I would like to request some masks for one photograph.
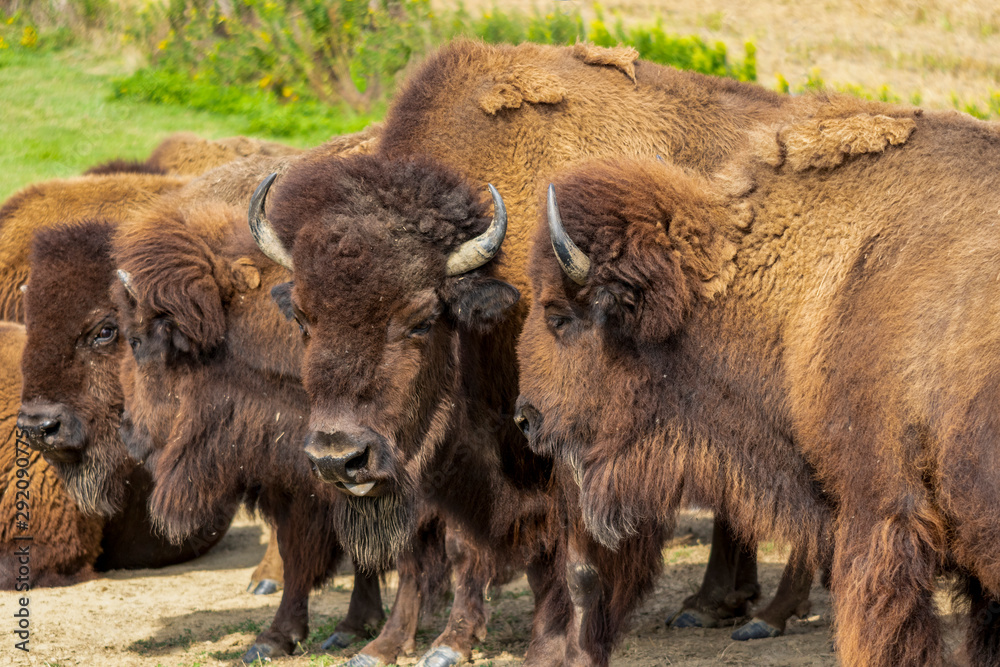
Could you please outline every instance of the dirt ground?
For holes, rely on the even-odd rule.
[[[235,664],[261,627],[270,622],[281,595],[253,596],[244,591],[252,571],[264,552],[268,532],[260,522],[242,515],[212,552],[190,563],[156,570],[112,571],[95,580],[69,587],[33,590],[30,594],[31,651],[27,656],[12,648],[14,640],[5,627],[0,652],[0,665],[105,665],[111,667],[187,667]],[[708,555],[712,516],[706,512],[687,512],[684,516],[672,546],[664,551],[665,573],[648,602],[642,607],[633,628],[613,658],[613,664],[644,666],[663,665],[784,665],[819,666],[836,664],[830,641],[828,593],[814,586],[812,613],[805,619],[793,621],[785,637],[744,643],[729,640],[730,629],[676,630],[665,627],[665,620],[699,584]],[[474,652],[474,665],[513,665],[522,659],[530,633],[531,593],[523,576],[505,587],[490,591],[488,638]],[[364,644],[327,654],[318,647],[347,609],[353,577],[345,571],[311,599],[311,636],[300,655],[275,660],[276,664],[291,667],[341,664]],[[787,552],[765,546],[761,550],[760,580],[767,596],[776,587]],[[417,654],[400,660],[401,666],[415,663],[446,622],[446,609],[422,623]],[[17,604],[15,593],[0,593],[0,616],[9,627]],[[395,577],[390,573],[383,591],[383,602],[390,603],[395,593]]]
[[[280,595],[252,596],[244,591],[252,571],[264,552],[268,532],[260,522],[242,515],[212,552],[190,563],[156,570],[112,571],[96,580],[64,588],[41,589],[30,592],[31,652],[26,655],[12,648],[14,640],[5,627],[0,652],[0,665],[144,667],[191,667],[240,664],[239,658],[276,611]],[[812,609],[807,618],[793,619],[784,637],[740,643],[729,639],[730,629],[667,629],[665,621],[700,583],[708,556],[712,514],[705,512],[684,512],[673,543],[664,552],[665,571],[649,600],[642,607],[630,632],[612,658],[612,664],[637,666],[680,665],[688,666],[731,665],[822,667],[836,664],[831,642],[829,594],[817,584],[811,592]],[[507,586],[490,591],[488,638],[475,649],[473,665],[515,665],[522,659],[530,633],[531,593],[523,576]],[[280,667],[317,667],[340,664],[364,645],[360,642],[342,651],[324,652],[318,647],[347,609],[353,577],[345,571],[311,599],[311,636],[297,655],[274,660]],[[765,597],[773,593],[788,552],[764,544],[760,550],[760,575]],[[413,665],[445,625],[447,608],[422,623],[417,653],[399,661],[400,665]],[[16,593],[0,592],[0,617],[9,628],[16,605]],[[390,573],[383,591],[383,602],[389,604],[395,595],[395,576]],[[950,644],[958,637],[954,619],[946,615]]]

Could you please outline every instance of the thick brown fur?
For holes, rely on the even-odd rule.
[[[997,239],[991,228],[1000,207],[1000,129],[958,114],[897,110],[864,118],[841,102],[822,122],[791,118],[768,151],[763,133],[748,157],[729,166],[707,198],[686,196],[654,211],[653,205],[699,180],[653,164],[594,163],[566,173],[555,183],[563,220],[570,236],[594,263],[582,288],[564,276],[551,250],[544,221],[538,226],[531,267],[536,299],[521,337],[522,402],[539,410],[534,446],[557,453],[577,469],[588,528],[612,544],[644,516],[671,516],[682,489],[723,508],[747,537],[823,535],[822,525],[833,522],[833,580],[837,656],[846,665],[934,665],[943,662],[940,624],[934,610],[935,573],[955,568],[971,606],[965,653],[973,665],[993,665],[1000,659],[995,609],[1000,595],[999,534],[996,523],[997,364],[1000,346],[995,324]],[[728,279],[723,289],[685,301],[693,282],[675,266],[712,267]],[[683,221],[701,210],[702,238],[722,235],[736,244],[735,257],[715,256],[685,241],[695,228]],[[852,136],[872,132],[886,139],[843,143],[841,130]],[[642,335],[650,330],[673,332],[659,341]]]
[[[481,594],[488,583],[502,581],[512,568],[527,568],[539,607],[530,655],[547,650],[562,658],[570,600],[557,575],[564,560],[559,493],[550,494],[551,464],[539,460],[523,446],[499,447],[497,441],[516,443],[521,439],[512,422],[496,409],[512,401],[516,383],[513,364],[494,364],[491,353],[498,344],[511,353],[512,334],[504,314],[516,301],[516,291],[491,279],[491,266],[441,281],[446,260],[452,249],[486,230],[492,214],[482,196],[465,179],[425,158],[375,155],[325,161],[289,170],[271,206],[278,236],[294,240],[296,271],[292,297],[309,342],[302,363],[304,385],[311,395],[310,430],[330,429],[341,423],[376,434],[386,445],[373,450],[364,471],[364,480],[379,484],[376,497],[351,500],[358,513],[370,514],[384,498],[401,498],[404,504],[428,504],[445,517],[449,528],[449,556],[456,573],[456,595],[448,625],[433,644],[467,659],[473,643],[484,635],[487,618]],[[385,661],[375,646],[362,651]],[[384,523],[388,517],[378,516],[368,520]],[[333,346],[345,354],[328,354]]]
[[[302,153],[301,149],[273,142],[268,142],[242,136],[231,137],[215,140],[206,139],[191,133],[182,132],[170,136],[161,142],[153,151],[145,163],[149,168],[175,175],[198,176],[215,168],[247,156],[256,155],[272,157],[292,156]]]
[[[180,541],[201,524],[242,501],[256,508],[276,526],[284,567],[284,596],[271,626],[258,637],[254,648],[265,647],[274,656],[290,652],[308,633],[308,594],[331,576],[343,554],[333,517],[345,499],[336,490],[318,483],[301,448],[309,406],[297,376],[301,344],[295,329],[270,304],[270,288],[287,279],[287,272],[260,255],[250,239],[245,210],[219,202],[200,202],[177,197],[164,201],[136,223],[120,230],[115,243],[115,264],[130,275],[129,291],[119,284],[115,289],[118,311],[134,350],[120,368],[129,414],[123,432],[131,451],[153,475],[155,482],[150,501],[151,512],[165,533]],[[383,619],[375,572],[358,573],[350,613],[336,631],[361,635]]]
[[[829,101],[822,98],[786,98],[755,86],[690,74],[636,60],[630,49],[564,48],[534,45],[492,46],[460,41],[441,49],[417,70],[398,95],[388,115],[377,155],[391,172],[410,156],[428,155],[480,187],[492,182],[504,196],[510,219],[503,255],[487,271],[518,287],[523,298],[488,338],[456,338],[467,377],[493,377],[493,387],[484,388],[471,378],[459,391],[448,385],[443,365],[436,375],[420,379],[419,401],[432,401],[433,392],[459,392],[465,403],[453,412],[415,426],[427,433],[426,442],[440,444],[443,432],[468,430],[482,452],[496,446],[512,457],[524,443],[504,426],[485,425],[500,412],[510,414],[516,386],[511,349],[532,296],[524,268],[531,243],[531,225],[538,213],[538,194],[552,173],[576,162],[599,156],[663,157],[677,165],[708,176],[749,145],[767,146],[769,162],[780,164],[786,157],[773,138],[791,117],[806,121],[822,113]],[[391,201],[381,192],[363,205],[359,202],[332,214],[304,184],[311,181],[303,166],[301,176],[279,175],[268,211],[288,249],[299,226],[313,229],[294,242],[294,251],[314,261],[321,259],[311,247],[345,248],[332,256],[354,276],[357,262],[348,252],[354,246],[359,256],[369,252],[360,231],[347,231],[358,212]],[[399,298],[398,325],[425,306],[376,264],[363,292],[344,291],[335,270],[295,266],[317,280],[315,285],[300,288],[297,275],[294,296],[330,314],[340,305],[329,322],[360,323],[363,311],[384,321],[389,309],[384,300]],[[449,288],[439,274],[444,259],[427,254],[436,241],[420,251],[420,232],[395,239],[410,255],[386,244],[391,233],[372,230],[376,258],[395,257],[410,285],[435,286],[446,299]],[[306,384],[312,372],[321,391],[313,392],[313,423],[320,431],[334,427],[355,397],[329,397],[352,383],[340,369],[325,380],[306,358]],[[362,387],[373,376],[369,364],[382,353],[377,343],[365,340],[360,328],[354,334],[338,330],[336,342],[330,336],[323,349],[358,349],[361,356],[343,361]],[[885,105],[854,102],[856,115],[899,117],[908,114]],[[496,517],[475,520],[499,526],[521,509],[495,502]],[[445,507],[451,483],[447,466],[431,487]],[[457,416],[481,400],[491,406],[480,415]],[[529,648],[530,659],[556,655],[556,647],[537,652]],[[340,167],[310,164],[310,170],[340,173]],[[454,454],[444,447],[441,460],[428,461],[442,466]],[[598,644],[613,644],[617,636],[591,638]],[[433,355],[448,356],[439,337]],[[342,232],[319,232],[323,223]],[[714,278],[708,276],[702,289],[711,290]],[[379,211],[371,221],[394,215]],[[373,183],[390,178],[373,174]],[[412,359],[402,367],[412,373]],[[332,406],[316,410],[327,399]],[[362,304],[364,295],[377,297]],[[627,605],[617,611],[627,617]]]
[[[3,439],[0,449],[0,510],[4,519],[0,527],[0,590],[14,590],[20,583],[32,588],[76,583],[94,577],[94,565],[100,555],[104,517],[83,515],[71,499],[58,475],[39,453],[31,450],[17,438],[15,425],[21,385],[20,360],[25,340],[24,326],[0,321],[0,435]],[[28,553],[26,572],[20,573],[19,556]],[[19,528],[18,520],[23,520],[27,527]]]
[[[114,174],[102,176],[84,176],[70,179],[54,180],[29,186],[9,198],[0,209],[0,318],[15,321],[24,321],[21,286],[27,284],[29,277],[28,253],[32,235],[40,229],[97,218],[119,223],[162,194],[178,189],[187,182],[187,178],[141,174]]]
[[[148,475],[131,461],[117,433],[123,401],[118,376],[119,359],[128,351],[127,343],[117,334],[117,324],[108,292],[116,273],[110,259],[110,236],[117,223],[106,221],[88,221],[39,230],[32,244],[31,263],[35,272],[25,300],[27,339],[21,361],[23,385],[20,389],[22,414],[29,414],[39,405],[62,406],[62,428],[71,434],[73,455],[50,459],[51,468],[59,474],[75,503],[89,513],[107,517],[99,569],[157,567],[190,559],[204,552],[224,535],[230,517],[203,524],[197,536],[178,548],[153,531],[146,507],[150,481]],[[106,331],[115,331],[109,341],[97,340]]]

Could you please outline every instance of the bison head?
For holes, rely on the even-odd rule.
[[[560,457],[572,467],[582,491],[581,504],[588,531],[611,547],[630,534],[643,521],[656,520],[679,499],[681,476],[668,448],[675,437],[670,401],[685,399],[671,394],[671,378],[683,371],[664,362],[662,351],[676,345],[698,305],[723,289],[733,272],[734,245],[727,234],[732,214],[729,204],[709,183],[664,163],[615,161],[586,164],[562,175],[547,191],[547,217],[537,229],[529,266],[534,298],[518,347],[521,392],[515,417],[535,452]]]
[[[120,366],[126,413],[121,432],[130,452],[147,467],[155,480],[149,507],[155,523],[175,542],[231,513],[239,502],[265,480],[281,487],[281,472],[298,464],[308,480],[308,461],[289,440],[297,427],[301,432],[307,400],[298,382],[299,339],[272,307],[266,286],[287,278],[287,272],[262,258],[245,229],[244,212],[221,204],[165,202],[142,221],[119,234],[114,244],[120,282],[112,292],[121,314],[123,333],[133,351]]]
[[[251,227],[265,253],[294,269],[294,283],[275,290],[275,299],[288,317],[296,320],[306,342],[302,378],[310,399],[310,422],[305,447],[319,477],[343,491],[354,517],[342,529],[342,538],[362,560],[372,556],[358,551],[374,548],[398,549],[403,541],[371,535],[371,529],[408,536],[415,491],[432,480],[439,449],[450,436],[451,418],[461,400],[463,382],[490,382],[489,378],[468,379],[461,374],[462,364],[476,364],[475,356],[494,327],[505,321],[520,296],[515,288],[493,277],[491,259],[498,253],[507,223],[501,197],[493,190],[493,212],[464,179],[436,164],[423,159],[358,156],[291,169],[264,214],[267,180],[251,203]]]
[[[118,363],[128,350],[120,336],[118,319],[108,292],[115,277],[110,252],[113,225],[105,222],[88,222],[38,231],[33,241],[30,259],[32,275],[25,297],[27,341],[22,360],[23,382],[21,408],[17,423],[30,447],[40,451],[59,473],[77,504],[86,512],[112,515],[124,499],[127,479],[134,466],[117,434],[123,401],[117,374]]]

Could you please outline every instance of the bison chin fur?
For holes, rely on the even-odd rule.
[[[356,565],[366,572],[375,573],[393,568],[399,552],[407,545],[416,529],[416,515],[413,502],[406,496],[398,492],[391,492],[371,498],[344,497],[345,502],[336,503],[333,515],[334,526],[343,546],[350,552]]]
[[[113,455],[103,451],[104,456],[95,456],[92,447],[87,447],[80,461],[69,464],[53,461],[48,461],[65,484],[66,489],[82,513],[90,515],[112,516],[120,511],[124,502],[126,480],[134,465],[124,452],[113,450]],[[108,435],[104,439],[117,437],[115,435]]]

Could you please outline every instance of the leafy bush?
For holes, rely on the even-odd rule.
[[[215,0],[170,0],[164,6],[148,5],[129,35],[147,48],[152,64],[115,84],[115,96],[164,103],[186,104],[201,109],[247,114],[249,131],[264,131],[281,137],[299,133],[303,128],[330,127],[346,116],[341,126],[354,127],[380,115],[409,62],[457,35],[476,38],[489,42],[571,44],[584,39],[603,45],[633,44],[646,59],[707,73],[751,81],[756,78],[755,51],[748,43],[744,62],[730,63],[724,44],[708,45],[699,38],[668,35],[659,23],[651,27],[625,28],[619,19],[609,29],[601,12],[588,28],[579,12],[527,13],[497,9],[472,17],[463,7],[440,15],[432,11],[428,0],[242,0],[225,6]]]

